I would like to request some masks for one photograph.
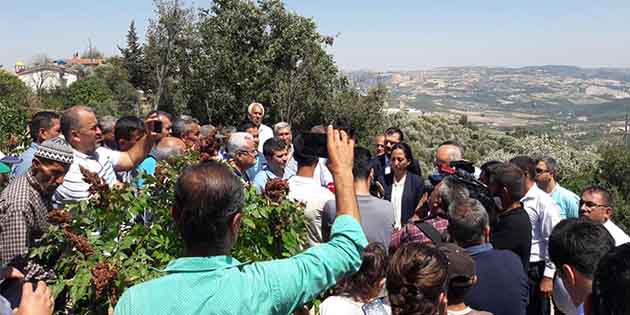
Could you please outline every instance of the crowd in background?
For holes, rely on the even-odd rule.
[[[320,314],[438,314],[469,315],[630,314],[630,237],[611,220],[614,209],[609,191],[600,186],[585,187],[578,195],[558,183],[558,162],[552,157],[517,156],[508,161],[491,161],[477,167],[464,159],[464,146],[451,140],[443,143],[435,150],[432,173],[424,175],[400,127],[390,127],[374,139],[372,150],[359,146],[351,126],[340,122],[333,126],[315,125],[309,130],[297,132],[286,122],[264,125],[265,109],[259,102],[247,106],[244,120],[238,127],[203,125],[193,117],[156,111],[144,117],[97,117],[91,108],[77,105],[61,113],[41,112],[34,114],[29,125],[32,143],[20,157],[5,157],[0,160],[0,171],[10,179],[0,196],[0,260],[3,271],[1,308],[18,308],[19,314],[37,314],[29,307],[52,311],[51,291],[41,281],[35,288],[25,287],[18,296],[5,295],[13,278],[27,281],[46,280],[42,268],[26,259],[35,239],[47,229],[47,211],[91,198],[90,185],[85,181],[86,172],[95,174],[112,189],[124,184],[143,189],[145,176],[154,176],[158,162],[197,151],[206,162],[190,166],[177,178],[173,220],[184,242],[185,255],[169,264],[163,277],[128,288],[116,306],[115,314],[281,314],[300,313],[314,297],[326,292]],[[238,236],[246,186],[263,195],[270,180],[286,179],[289,189],[287,198],[303,204],[307,230],[308,247],[304,252],[288,259],[249,264],[240,262],[229,255]]]

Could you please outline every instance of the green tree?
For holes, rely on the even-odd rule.
[[[148,70],[148,86],[151,90],[155,108],[173,112],[177,112],[186,99],[185,95],[181,90],[182,80],[188,77],[190,61],[190,52],[195,39],[195,16],[192,9],[184,6],[182,0],[155,0],[155,17],[149,20],[149,24],[147,32],[147,41],[144,48],[145,58]]]
[[[188,105],[191,112],[202,120],[220,124],[236,124],[244,118],[246,105],[255,100],[265,104],[270,121],[287,120],[298,129],[326,121],[335,92],[341,86],[339,72],[332,59],[325,51],[325,47],[332,45],[332,39],[318,34],[314,20],[287,11],[281,1],[265,0],[256,3],[239,0],[217,0],[199,19],[199,45],[194,49],[191,80],[187,81],[187,90],[190,97]]]
[[[30,91],[23,82],[14,75],[0,69],[0,111],[3,115],[0,115],[0,151],[6,154],[15,153],[22,147],[27,144],[29,139],[26,128],[27,124],[27,114]]]
[[[140,114],[139,103],[139,96],[137,91],[129,81],[129,76],[125,67],[123,65],[125,61],[120,58],[109,58],[105,64],[100,65],[93,70],[93,75],[104,82],[112,93],[112,98],[116,107],[116,112],[123,114],[131,114],[138,115]]]
[[[124,48],[118,47],[119,51],[121,52],[123,64],[129,75],[129,82],[137,89],[146,90],[146,77],[147,73],[144,58],[143,46],[141,46],[136,32],[135,22],[133,19],[130,24],[126,39],[127,39],[127,46]]]
[[[98,115],[114,115],[118,114],[113,97],[112,92],[103,80],[95,76],[90,76],[86,78],[75,82],[69,86],[66,102],[66,107],[77,105],[85,105],[94,108]]]

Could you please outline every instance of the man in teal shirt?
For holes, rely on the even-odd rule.
[[[562,220],[569,218],[579,218],[579,202],[580,198],[574,193],[560,185],[557,181],[557,176],[558,164],[556,160],[550,157],[543,157],[537,161],[536,170],[536,183],[539,188],[548,193],[559,207],[560,209],[560,216]]]
[[[359,223],[360,219],[354,191],[352,171],[354,141],[344,132],[328,128],[329,167],[335,180],[338,217],[332,227],[331,239],[328,243],[313,247],[291,258],[250,264],[240,262],[228,255],[239,234],[244,195],[243,184],[225,165],[212,161],[187,168],[177,182],[173,217],[184,242],[186,255],[170,263],[165,270],[166,276],[131,287],[124,293],[115,309],[115,315],[208,314],[289,314],[302,305],[309,302],[321,292],[334,285],[344,276],[357,271],[361,264],[361,253],[367,242]]]

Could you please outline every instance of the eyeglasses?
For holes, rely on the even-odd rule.
[[[600,207],[609,207],[609,205],[602,205],[591,202],[590,201],[580,200],[579,203],[579,208],[581,208],[584,206],[590,209]]]
[[[536,168],[536,170],[535,170],[537,174],[541,174],[550,172],[550,170],[540,169],[541,168]]]
[[[250,154],[248,155],[255,157],[258,155],[258,151],[255,149],[254,149],[250,151],[244,150],[239,151],[242,153]]]

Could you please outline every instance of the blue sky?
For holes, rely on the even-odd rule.
[[[338,36],[331,51],[338,65],[347,70],[358,69],[392,70],[401,69],[423,69],[440,66],[484,65],[489,66],[514,66],[552,64],[566,64],[582,66],[609,66],[630,67],[630,1],[534,0],[521,1],[465,0],[432,1],[416,0],[376,1],[370,0],[287,0],[286,4],[288,8],[302,15],[314,18],[322,34]],[[109,0],[105,1],[85,0],[3,0],[0,4],[0,64],[10,68],[16,60],[29,61],[34,55],[44,53],[52,57],[68,57],[87,48],[89,38],[95,47],[108,54],[117,53],[116,45],[122,45],[130,20],[135,19],[139,31],[143,34],[149,17],[153,14],[152,0]],[[195,1],[196,6],[208,6],[209,1]]]

